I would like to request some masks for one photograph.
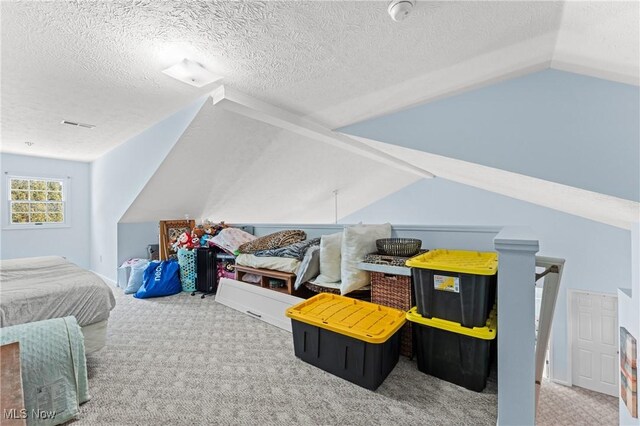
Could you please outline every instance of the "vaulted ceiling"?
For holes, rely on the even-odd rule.
[[[198,89],[174,80],[160,72],[187,56],[224,77],[224,84],[266,102],[310,117],[332,129],[491,82],[550,66],[638,85],[639,76],[638,29],[638,2],[434,2],[418,0],[414,11],[404,22],[394,23],[386,13],[387,1],[267,1],[263,2],[209,1],[112,1],[2,2],[0,6],[2,27],[1,108],[2,151],[61,158],[90,161],[215,88],[215,84]],[[59,124],[62,119],[97,125],[93,130]]]

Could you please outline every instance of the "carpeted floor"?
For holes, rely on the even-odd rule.
[[[81,416],[72,425],[118,424],[170,424],[174,425],[213,424],[372,424],[496,425],[496,388],[493,382],[484,393],[475,393],[419,372],[414,363],[404,357],[376,393],[359,387],[303,362],[294,356],[291,334],[216,303],[213,298],[200,299],[185,293],[167,298],[138,300],[114,290],[117,301],[109,322],[108,346],[88,357],[89,382],[92,399],[81,407]]]
[[[537,426],[555,426],[596,425],[601,426],[618,425],[618,398],[599,393],[578,387],[568,387],[545,380],[542,385],[540,396],[540,401],[537,413]]]
[[[200,299],[185,293],[166,298],[138,300],[114,290],[117,301],[109,322],[108,346],[88,357],[89,382],[92,399],[81,407],[81,415],[72,425],[221,424],[354,424],[495,425],[497,408],[496,383],[491,379],[484,393],[476,393],[418,372],[414,361],[401,357],[399,363],[376,393],[366,390],[298,360],[293,354],[291,334],[216,303],[213,298]],[[617,424],[617,399],[599,394],[545,382],[542,389],[538,420],[540,425]]]

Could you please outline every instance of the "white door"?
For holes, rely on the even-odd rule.
[[[572,296],[571,324],[572,330],[572,380],[574,385],[618,397],[618,336],[617,313],[617,300],[615,296],[609,295],[574,292]]]

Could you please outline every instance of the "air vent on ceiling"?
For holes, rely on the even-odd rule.
[[[69,125],[73,126],[86,128],[91,129],[95,128],[97,126],[90,124],[74,122],[66,120],[64,120],[60,123],[63,124]]]

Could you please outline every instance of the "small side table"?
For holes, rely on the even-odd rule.
[[[0,358],[2,361],[0,364],[0,406],[1,424],[14,426],[19,425],[26,425],[26,414],[24,402],[20,357],[19,342],[5,344],[0,346]]]

